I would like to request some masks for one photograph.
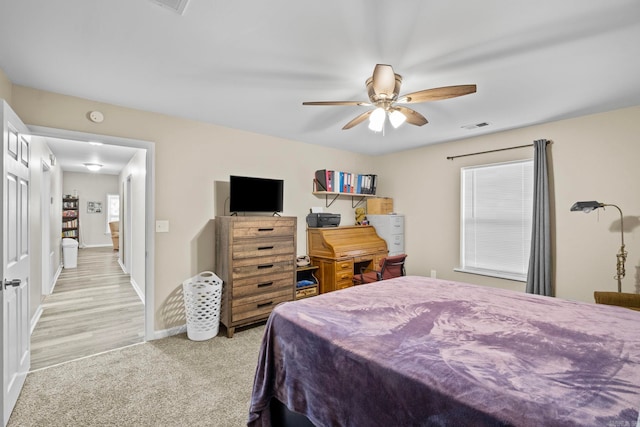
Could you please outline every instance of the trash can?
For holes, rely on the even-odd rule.
[[[221,302],[223,281],[217,276],[213,272],[205,271],[183,282],[183,295],[187,325],[187,335],[190,340],[197,341],[203,341],[214,337],[218,334],[220,317],[220,306]]]
[[[78,241],[72,238],[62,238],[63,260],[63,265],[65,269],[70,268],[76,268],[77,266],[78,245]]]

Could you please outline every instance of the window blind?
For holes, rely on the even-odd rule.
[[[529,259],[532,221],[533,177],[533,160],[522,161],[462,168],[461,251],[461,270],[481,274],[493,275],[518,280],[526,280]]]

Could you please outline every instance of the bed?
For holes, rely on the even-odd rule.
[[[277,407],[308,425],[325,426],[502,426],[581,426],[636,427],[640,405],[640,312],[618,307],[577,302],[461,283],[415,276],[405,277],[354,287],[276,306],[267,323],[255,376],[248,426],[281,426],[284,418],[271,422]]]

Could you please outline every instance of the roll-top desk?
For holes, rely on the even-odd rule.
[[[227,327],[227,337],[232,338],[236,327],[257,323],[268,318],[272,310],[278,303],[294,300],[296,275],[295,261],[296,255],[296,217],[225,216],[215,217],[216,227],[216,273],[224,281],[221,305],[221,322]]]
[[[345,288],[353,285],[352,279],[355,272],[359,272],[360,267],[372,268],[377,267],[380,260],[388,255],[388,250],[386,242],[376,234],[375,229],[370,226],[346,226],[342,227],[307,228],[309,254],[312,264],[319,267],[316,275],[320,283],[320,293],[324,293]]]

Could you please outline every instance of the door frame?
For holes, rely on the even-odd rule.
[[[154,287],[155,249],[155,229],[154,225],[155,211],[155,142],[82,132],[39,126],[27,126],[32,135],[36,136],[83,141],[95,141],[109,144],[142,149],[146,150],[145,163],[146,168],[145,179],[145,276],[144,290],[145,298],[144,304],[145,316],[145,341],[155,340],[155,316],[154,299],[155,291]]]
[[[120,234],[123,236],[123,254],[124,256],[122,260],[128,273],[133,276],[132,247],[132,236],[131,227],[133,215],[132,202],[132,175],[127,175],[124,180],[123,209],[123,219],[122,223],[124,233]]]
[[[51,209],[51,190],[50,167],[44,159],[41,163],[42,172],[41,187],[40,185],[41,192],[40,196],[41,200],[41,240],[42,244],[41,249],[41,295],[50,295],[53,289],[52,282],[51,247],[51,236],[50,227],[51,219],[50,215]]]

